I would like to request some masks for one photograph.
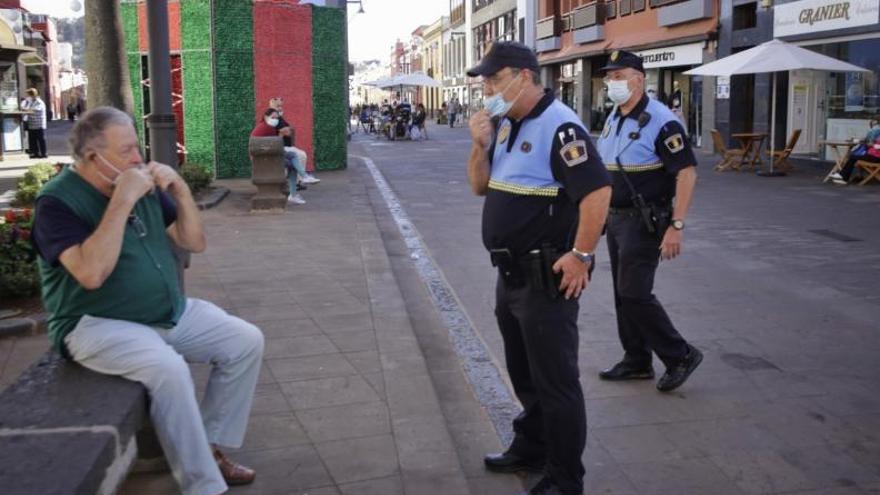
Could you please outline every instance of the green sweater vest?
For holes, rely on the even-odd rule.
[[[185,307],[185,299],[179,286],[177,264],[168,238],[158,197],[151,194],[140,199],[132,211],[144,225],[146,234],[140,236],[132,217],[126,226],[119,258],[112,272],[100,288],[93,290],[84,289],[59,261],[54,267],[39,256],[38,261],[42,282],[42,296],[49,315],[48,323],[50,340],[58,351],[69,358],[63,340],[75,327],[83,315],[130,321],[151,326],[170,328],[176,324]],[[60,174],[45,185],[38,196],[52,196],[63,202],[79,217],[97,229],[110,200],[74,172],[64,169]]]

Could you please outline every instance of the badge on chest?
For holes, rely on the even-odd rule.
[[[505,123],[499,131],[498,136],[498,143],[501,144],[505,143],[509,136],[511,131],[511,126],[509,123]]]

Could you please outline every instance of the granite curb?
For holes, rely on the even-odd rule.
[[[34,335],[41,333],[45,333],[47,328],[47,314],[43,312],[29,316],[0,319],[0,339],[11,337]]]
[[[218,186],[196,201],[199,210],[207,210],[215,207],[229,195],[230,191],[227,187],[222,186]]]

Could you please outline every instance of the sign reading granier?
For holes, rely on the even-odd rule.
[[[774,37],[790,36],[819,31],[842,29],[875,24],[880,22],[880,1],[876,0],[802,0],[774,6]]]

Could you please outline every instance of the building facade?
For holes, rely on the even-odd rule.
[[[869,118],[880,113],[880,5],[877,0],[786,0],[740,1],[722,0],[722,7],[730,14],[722,17],[718,48],[719,58],[776,38],[872,70],[867,73],[840,73],[817,71],[777,72],[777,112],[774,148],[780,149],[795,129],[803,131],[793,152],[832,160],[831,150],[823,150],[819,141],[861,138],[868,131]],[[770,132],[772,76],[763,74],[735,76],[716,82],[715,125],[728,141],[732,132]]]
[[[447,16],[442,16],[423,30],[422,60],[425,74],[439,82],[443,80],[443,62],[444,58],[443,47],[443,26],[449,23]],[[430,118],[436,116],[440,109],[444,100],[442,87],[423,87],[421,91],[421,100],[424,105]]]
[[[614,50],[625,49],[643,56],[646,70],[646,88],[649,94],[670,106],[681,118],[690,135],[694,145],[699,146],[707,138],[709,130],[703,124],[703,112],[707,102],[711,103],[711,98],[703,90],[702,78],[685,76],[682,72],[714,59],[720,12],[718,0],[538,0],[535,23],[535,46],[542,69],[542,78],[546,86],[551,87],[562,101],[574,109],[592,131],[600,130],[613,105],[607,97],[602,79],[605,75],[598,70],[607,63],[608,57]]]
[[[443,101],[449,103],[455,96],[463,107],[467,107],[469,101],[468,96],[466,71],[470,63],[470,59],[468,47],[468,40],[470,36],[468,10],[469,0],[450,0],[450,8],[448,20],[443,29],[442,39],[443,45]]]

